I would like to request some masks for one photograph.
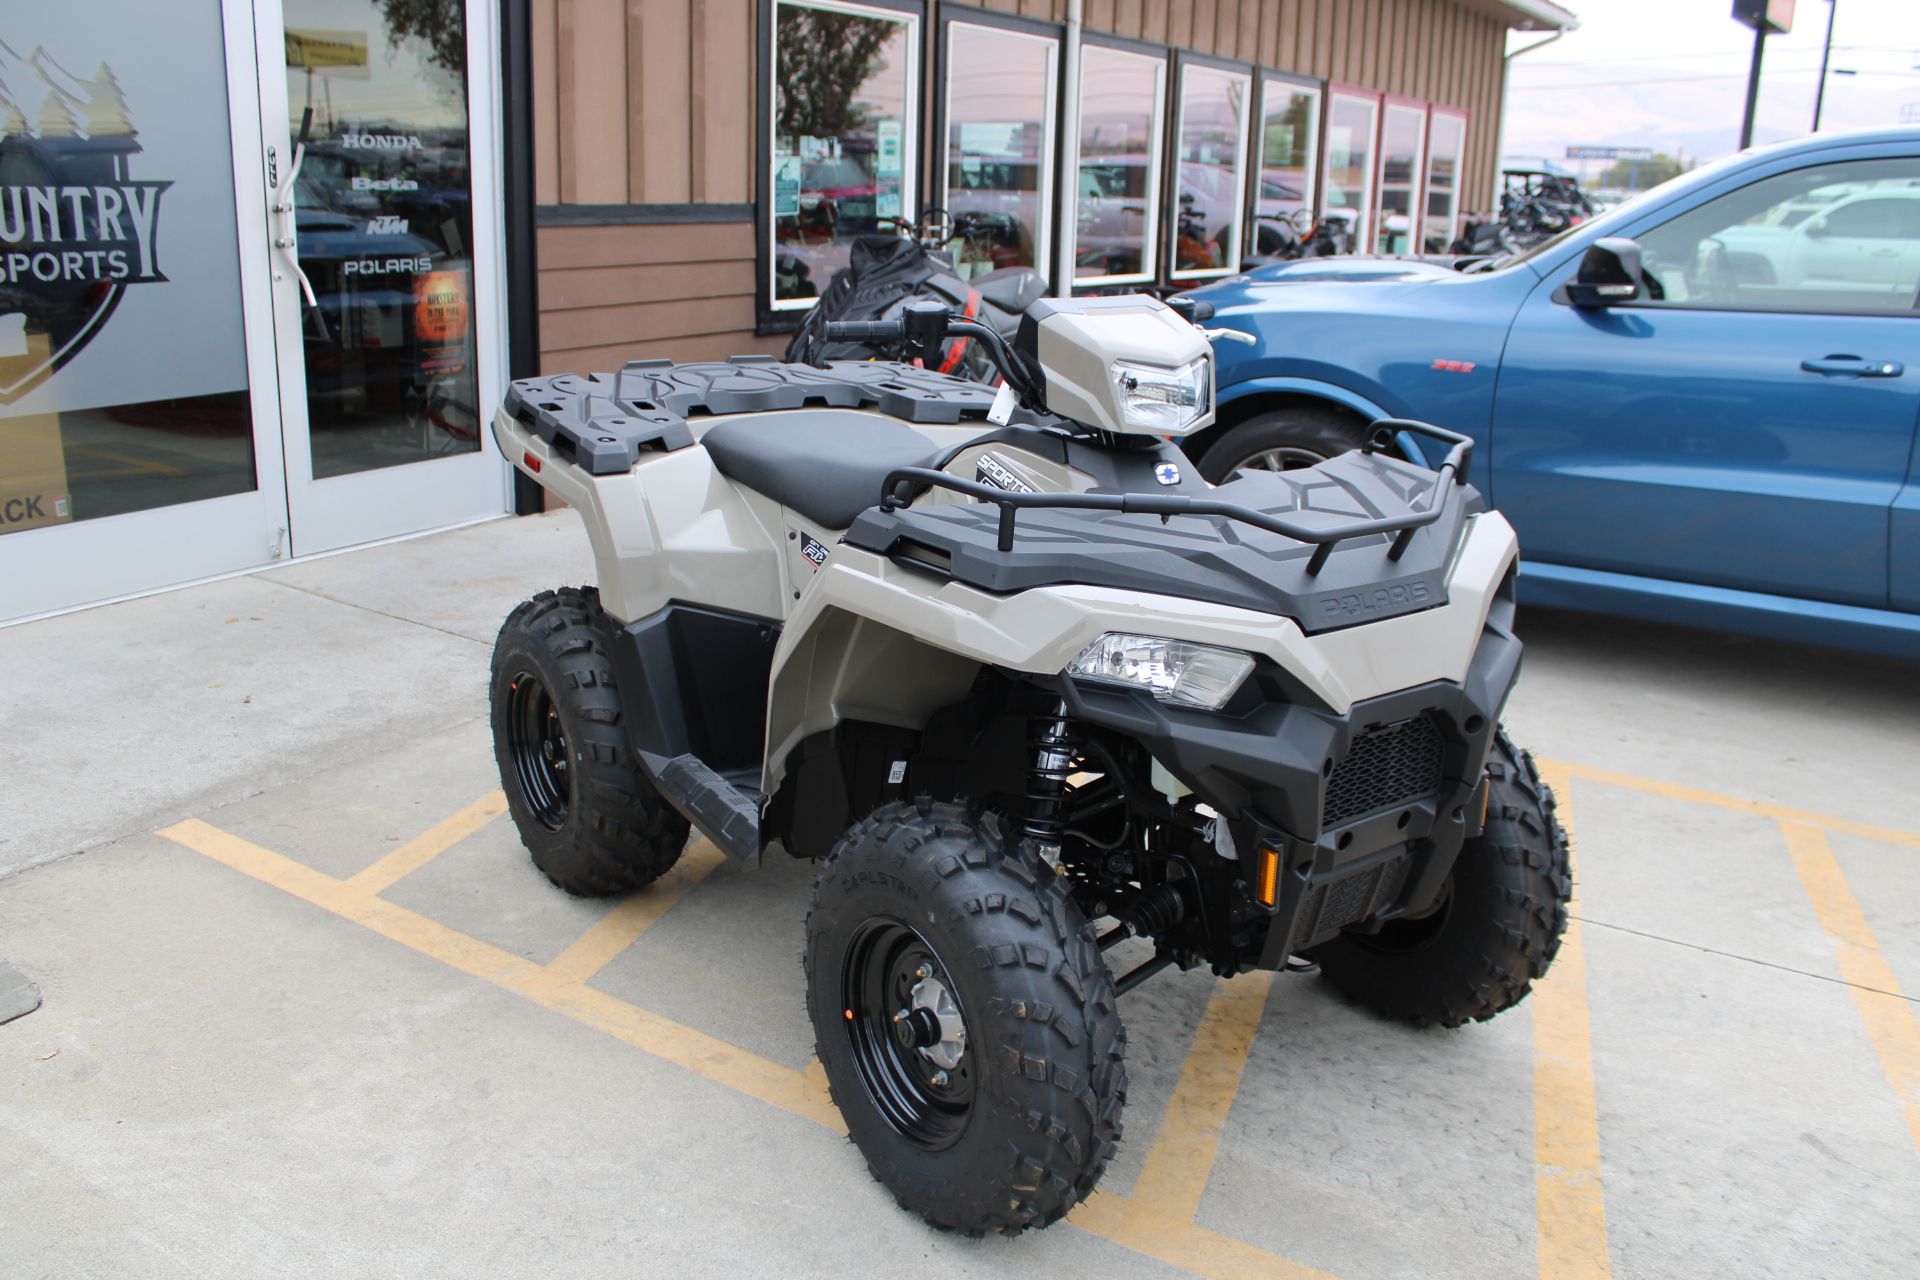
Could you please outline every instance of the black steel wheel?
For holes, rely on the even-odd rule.
[[[938,1228],[971,1234],[1016,1233],[1055,1222],[1093,1189],[1118,1143],[1126,1083],[1117,994],[1091,929],[1058,876],[1002,833],[998,817],[927,799],[885,806],[849,830],[821,866],[807,922],[807,1000],[819,1055],[834,1098],[872,1174],[908,1209]]]
[[[686,844],[690,824],[661,798],[630,749],[622,723],[623,712],[607,650],[608,624],[592,587],[544,592],[517,607],[502,626],[493,655],[490,705],[496,760],[511,816],[536,865],[557,886],[579,896],[624,893],[646,885],[671,868]]]
[[[967,1043],[965,1015],[953,994],[954,982],[926,940],[908,925],[895,919],[875,918],[861,926],[846,954],[842,978],[843,1017],[855,1068],[872,1104],[900,1135],[929,1151],[949,1148],[964,1132],[974,1104],[973,1066]]]
[[[562,828],[573,799],[572,775],[569,766],[569,743],[559,713],[544,683],[532,671],[520,671],[509,682],[510,705],[507,718],[508,751],[531,815],[551,832]]]

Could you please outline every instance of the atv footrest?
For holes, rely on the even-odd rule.
[[[654,771],[656,783],[664,797],[725,854],[749,865],[759,865],[761,849],[757,800],[691,754],[672,757]]]

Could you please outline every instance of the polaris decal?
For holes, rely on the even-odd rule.
[[[1008,492],[1019,493],[1036,493],[1036,489],[1013,472],[1003,460],[989,452],[981,455],[976,464],[976,478],[979,482]]]
[[[801,543],[801,554],[813,565],[816,570],[824,564],[830,553],[830,549],[810,535],[803,533]]]
[[[1415,581],[1406,584],[1374,589],[1369,591],[1326,596],[1320,599],[1319,607],[1323,620],[1331,621],[1425,606],[1433,602],[1433,594],[1425,582]]]
[[[1156,465],[1154,473],[1156,479],[1162,486],[1171,486],[1176,485],[1180,482],[1181,476],[1178,466],[1169,462],[1163,462]]]

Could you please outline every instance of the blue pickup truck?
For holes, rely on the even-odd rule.
[[[1525,555],[1522,591],[1527,601],[1920,657],[1920,128],[1809,138],[1751,151],[1697,170],[1518,255],[1467,267],[1410,259],[1330,258],[1266,267],[1195,292],[1215,306],[1214,324],[1244,330],[1254,343],[1220,342],[1219,422],[1188,445],[1210,479],[1250,466],[1288,469],[1355,446],[1375,418],[1416,416],[1477,439],[1473,479],[1517,527]]]

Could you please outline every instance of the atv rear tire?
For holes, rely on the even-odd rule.
[[[1092,1191],[1119,1141],[1126,1083],[1116,990],[1090,927],[1060,881],[1044,864],[1004,840],[997,816],[972,817],[959,805],[924,800],[886,805],[848,831],[819,870],[807,923],[807,999],[819,1054],[835,1099],[873,1175],[908,1209],[938,1228],[970,1234],[1013,1233],[1055,1222]],[[950,1012],[913,1039],[912,1020],[935,1003]]]
[[[1571,884],[1568,841],[1554,815],[1555,801],[1527,753],[1514,747],[1503,729],[1497,733],[1489,761],[1490,790],[1485,830],[1461,849],[1440,906],[1425,918],[1391,921],[1376,934],[1349,933],[1313,951],[1325,977],[1350,998],[1386,1017],[1419,1025],[1454,1026],[1486,1020],[1520,1002],[1553,961],[1566,926]]]
[[[1307,467],[1363,446],[1369,425],[1356,416],[1330,408],[1311,405],[1291,405],[1252,417],[1226,431],[1207,448],[1200,462],[1201,473],[1212,484],[1222,484],[1238,470],[1292,470]]]
[[[541,593],[515,608],[501,628],[491,664],[490,709],[496,759],[511,815],[536,866],[558,887],[579,896],[610,896],[643,887],[673,867],[688,840],[689,822],[662,800],[628,747],[607,646],[608,627],[594,588],[565,588]]]

